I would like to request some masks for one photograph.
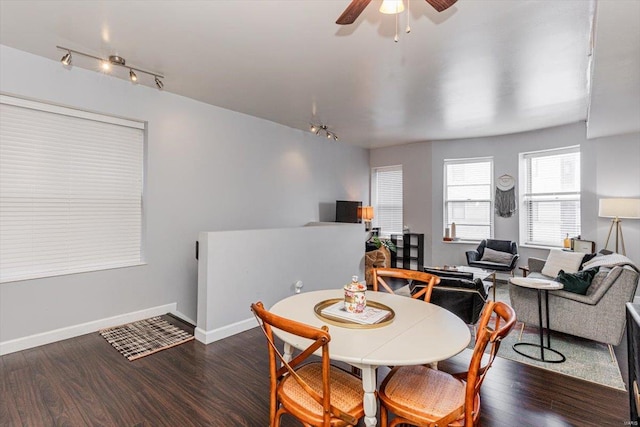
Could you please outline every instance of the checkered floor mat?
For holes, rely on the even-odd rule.
[[[129,360],[132,361],[168,348],[173,347],[194,339],[193,335],[171,324],[159,317],[156,317],[139,321],[120,326],[100,330],[99,332],[109,343]]]

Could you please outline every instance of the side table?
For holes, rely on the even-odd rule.
[[[531,359],[549,363],[561,363],[565,361],[565,356],[558,351],[551,348],[550,339],[549,305],[548,300],[548,290],[559,290],[563,288],[562,284],[558,282],[548,280],[522,277],[515,277],[510,279],[510,283],[514,285],[537,290],[538,302],[539,324],[539,336],[540,344],[530,343],[524,343],[520,342],[513,345],[512,347],[515,352],[523,356]],[[534,347],[540,349],[540,357],[533,356],[520,351],[519,347]],[[546,347],[544,344],[544,330],[542,310],[542,300],[543,292],[545,303],[547,338]],[[558,358],[547,359],[544,352],[555,354]]]

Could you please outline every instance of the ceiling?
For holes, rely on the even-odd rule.
[[[0,43],[58,61],[64,52],[55,48],[59,45],[100,56],[116,54],[126,58],[128,64],[163,74],[166,91],[307,131],[310,123],[326,124],[342,141],[371,148],[421,141],[473,137],[513,133],[586,120],[590,102],[588,80],[591,55],[591,36],[596,0],[524,0],[520,1],[462,0],[446,11],[439,14],[424,1],[412,0],[410,13],[401,14],[399,41],[394,44],[395,16],[378,13],[380,0],[374,0],[352,26],[339,26],[334,23],[350,0],[82,1],[0,1]],[[75,56],[76,67],[96,68],[96,64]],[[614,63],[629,52],[614,52],[607,60]],[[410,16],[411,33],[405,34],[406,17]],[[119,77],[128,79],[128,70],[120,70]],[[142,77],[142,84],[153,85],[152,79]]]

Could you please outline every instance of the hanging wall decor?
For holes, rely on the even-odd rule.
[[[509,218],[516,212],[517,208],[515,189],[515,178],[507,174],[505,174],[497,178],[495,196],[495,211],[498,216],[505,218]]]

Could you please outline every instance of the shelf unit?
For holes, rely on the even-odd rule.
[[[423,270],[424,250],[424,234],[420,233],[407,233],[403,234],[391,234],[391,241],[396,245],[397,251],[395,252],[391,252],[391,267],[398,268],[421,271]]]

